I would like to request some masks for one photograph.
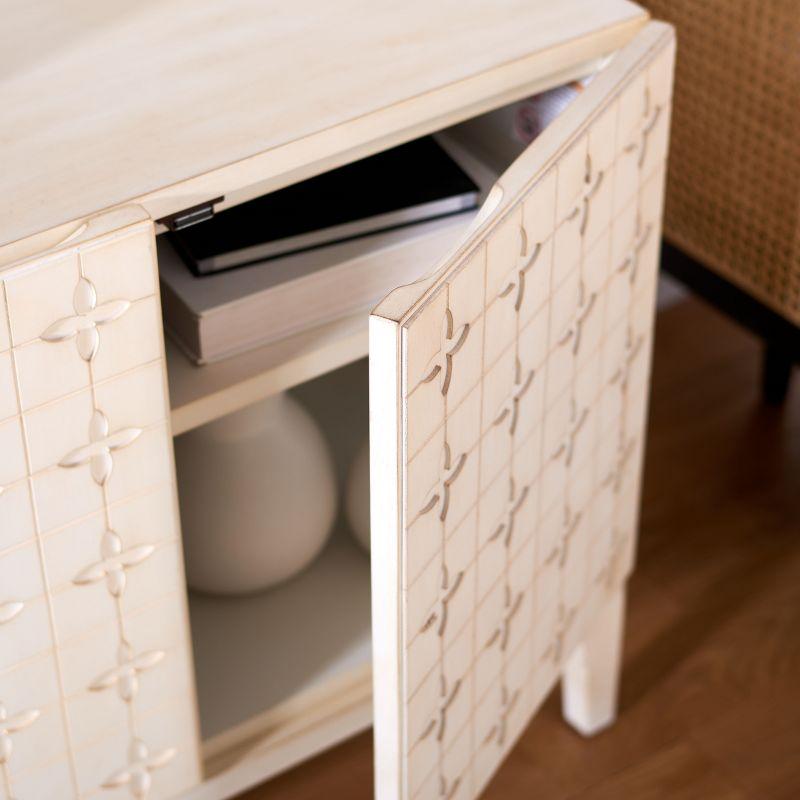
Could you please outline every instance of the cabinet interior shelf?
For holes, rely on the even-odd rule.
[[[368,308],[360,312],[216,363],[196,367],[170,338],[165,339],[173,434],[177,435],[240,409],[262,398],[284,391],[366,356],[368,349]]]

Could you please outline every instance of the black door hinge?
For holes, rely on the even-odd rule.
[[[224,201],[224,195],[216,198],[183,210],[156,220],[156,222],[165,226],[171,231],[177,231],[212,218],[214,215],[214,205]]]

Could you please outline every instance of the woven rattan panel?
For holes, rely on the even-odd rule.
[[[671,146],[664,225],[666,237],[708,266],[738,284],[794,322],[800,324],[800,4],[795,0],[649,0],[646,4],[653,15],[677,26],[678,44]]]

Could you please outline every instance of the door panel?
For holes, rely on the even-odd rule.
[[[169,798],[199,781],[197,728],[173,462],[152,221],[140,209],[128,208],[93,219],[60,247],[0,272],[0,520],[0,715],[0,746],[1,796],[18,798],[106,796]]]
[[[502,177],[469,238],[429,278],[395,291],[375,310],[370,322],[373,618],[377,795],[379,800],[477,797],[560,675],[563,663],[591,626],[595,612],[630,573],[635,546],[674,47],[672,29],[653,22],[632,41]]]

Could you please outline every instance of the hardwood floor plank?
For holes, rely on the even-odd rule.
[[[713,762],[687,742],[678,742],[671,746],[658,751],[638,764],[600,783],[579,795],[580,800],[618,800],[622,798],[635,798],[639,800],[744,800],[747,796],[722,773]]]
[[[800,743],[797,738],[800,727],[800,706],[795,695],[766,704],[757,696],[707,725],[698,727],[692,734],[692,739],[700,750],[710,757],[738,782],[749,790],[751,796],[760,800],[796,800],[800,783]]]

